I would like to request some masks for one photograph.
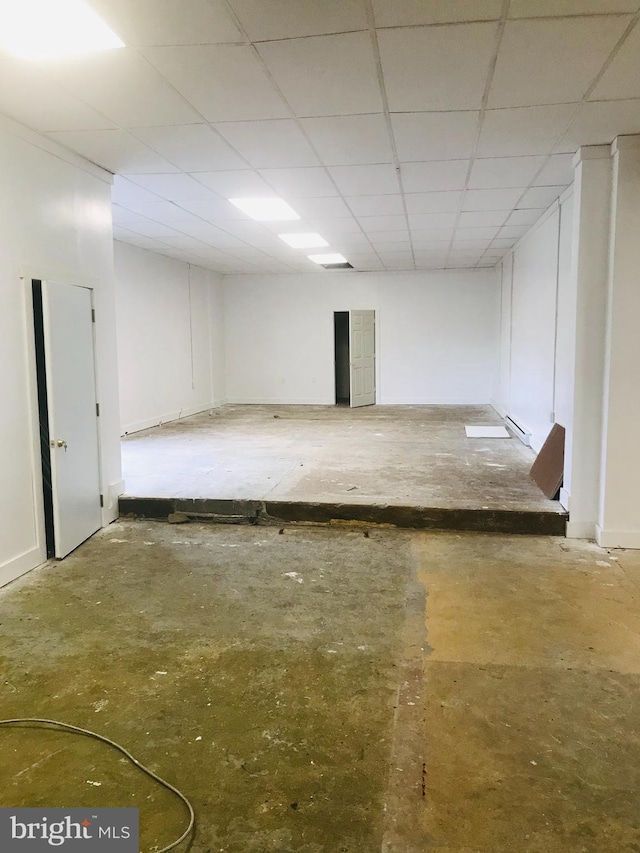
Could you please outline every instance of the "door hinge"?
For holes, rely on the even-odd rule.
[[[96,403],[96,416],[99,417],[100,415],[100,407],[99,403]]]
[[[97,322],[96,321],[96,318],[95,309],[92,308],[91,311],[91,318],[93,323]]]
[[[104,507],[104,498],[103,494],[100,494],[100,507]]]

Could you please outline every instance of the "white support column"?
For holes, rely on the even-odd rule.
[[[600,457],[602,437],[602,407],[606,336],[606,314],[611,186],[611,151],[608,145],[581,147],[575,155],[574,210],[572,243],[571,286],[575,300],[575,350],[573,404],[573,425],[566,436],[564,487],[561,493],[561,502],[570,510],[567,536],[571,538],[595,538],[599,514],[600,474]]]
[[[600,506],[597,540],[600,545],[610,547],[640,548],[640,443],[638,433],[640,426],[640,135],[618,137],[613,144],[613,180],[607,314],[607,354],[605,367],[601,469]]]

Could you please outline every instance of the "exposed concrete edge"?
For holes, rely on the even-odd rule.
[[[168,519],[169,515],[181,514],[187,517],[182,520],[206,520],[224,523],[274,524],[283,523],[306,523],[325,524],[350,522],[413,529],[445,529],[503,533],[564,536],[566,532],[567,513],[561,512],[548,512],[517,510],[493,510],[384,505],[366,505],[329,503],[242,500],[120,497],[120,516],[129,515],[158,519]]]

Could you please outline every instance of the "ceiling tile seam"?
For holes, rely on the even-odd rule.
[[[292,107],[280,88],[263,58],[252,41],[251,47],[254,54],[274,88],[282,99],[288,110],[291,118],[294,122],[309,146],[326,176],[334,187],[337,193],[357,223],[360,231],[365,237],[373,252],[379,258],[376,251],[365,232],[361,227],[351,207],[346,201],[344,195],[340,190],[329,170]],[[234,22],[243,34],[247,35],[246,31],[228,0],[222,0],[225,7]]]
[[[308,35],[292,36],[256,39],[250,40],[250,43],[255,45],[268,44],[276,42],[291,42],[304,40],[313,38],[315,39],[326,38],[330,38],[334,36],[347,35],[355,33],[365,33],[368,31],[366,27],[356,27],[358,28],[337,31],[328,33],[319,33]]]
[[[501,20],[502,14],[490,17],[482,18],[471,18],[455,21],[436,21],[420,23],[385,25],[376,25],[376,30],[383,31],[442,28],[446,27],[463,26],[469,24],[496,23]],[[530,15],[520,16],[507,16],[507,22],[554,22],[560,20],[569,20],[589,18],[618,18],[636,14],[635,12],[582,12],[575,14],[548,15],[534,16]]]
[[[410,238],[411,250],[414,266],[416,262],[412,235],[402,173],[391,118],[381,57],[375,24],[375,18],[372,4],[372,0],[363,0],[368,21],[371,42],[383,107],[383,112],[394,161],[395,169],[400,191],[407,228]]]
[[[592,82],[585,92],[580,102],[576,104],[575,108],[565,127],[559,134],[552,146],[550,153],[531,180],[529,187],[525,189],[513,208],[516,211],[527,190],[533,188],[538,177],[546,166],[560,145],[562,140],[574,124],[581,107],[586,104],[590,93],[594,90],[602,77],[617,55],[619,51],[630,35],[640,18],[640,10],[634,14],[628,25],[595,76]],[[505,222],[495,239],[500,239],[500,234],[503,228],[510,227]]]
[[[454,223],[454,227],[449,246],[449,256],[452,250],[455,235],[464,206],[466,195],[468,191],[470,178],[479,144],[480,136],[482,129],[489,96],[497,63],[500,48],[506,25],[507,18],[510,6],[510,0],[502,0],[501,14],[497,24],[494,42],[494,48],[488,71],[480,107],[475,136],[468,167],[464,188]]]

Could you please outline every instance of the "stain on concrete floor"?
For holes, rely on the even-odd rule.
[[[285,529],[119,522],[97,535],[61,563],[48,564],[0,592],[0,717],[49,716],[99,731],[120,742],[191,797],[199,820],[192,853],[419,853],[617,853],[640,850],[640,610],[640,555],[555,538],[373,530]],[[100,743],[58,732],[0,728],[0,805],[131,805],[141,808],[142,851],[156,850],[179,835],[185,819],[181,805]]]

